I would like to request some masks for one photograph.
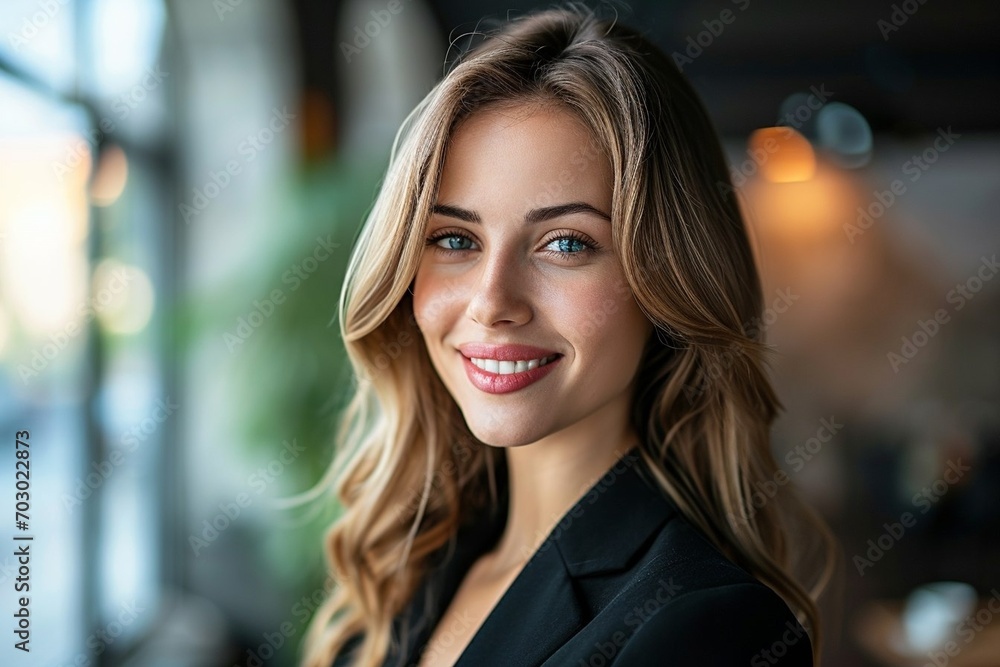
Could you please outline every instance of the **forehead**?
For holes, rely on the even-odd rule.
[[[576,200],[585,201],[604,210],[610,208],[613,180],[610,163],[589,129],[568,109],[552,104],[525,103],[476,111],[457,125],[446,148],[445,161],[438,193],[438,202],[481,207],[528,208]]]

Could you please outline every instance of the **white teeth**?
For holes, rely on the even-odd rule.
[[[510,374],[522,372],[543,366],[555,359],[558,355],[554,354],[541,359],[535,359],[524,361],[501,361],[493,359],[471,358],[472,363],[479,368],[491,373],[500,374]]]

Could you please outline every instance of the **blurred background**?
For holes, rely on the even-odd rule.
[[[447,53],[465,45],[469,31],[534,7],[534,3],[389,0],[5,0],[0,6],[0,420],[3,502],[14,506],[16,450],[30,451],[29,526],[5,525],[0,570],[4,616],[17,612],[15,536],[31,535],[30,655],[17,650],[9,633],[0,650],[4,665],[292,665],[308,619],[327,590],[320,538],[337,509],[283,510],[276,501],[316,484],[331,458],[336,414],[352,387],[336,325],[337,301],[351,244],[375,195],[397,125],[442,74]],[[997,4],[970,0],[802,2],[743,0],[636,1],[611,7],[671,55],[700,92],[725,143],[762,271],[767,309],[758,324],[778,351],[772,374],[786,411],[774,428],[774,453],[788,475],[758,489],[763,502],[790,482],[828,519],[843,547],[840,625],[828,636],[827,665],[1000,665],[1000,163]]]

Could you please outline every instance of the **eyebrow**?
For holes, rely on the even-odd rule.
[[[602,211],[584,202],[570,202],[553,206],[532,209],[525,216],[525,224],[532,224],[549,220],[563,216],[579,213],[590,213],[610,222],[610,216]],[[478,213],[452,205],[444,204],[435,204],[431,210],[431,214],[438,214],[476,224],[481,224],[482,220]]]

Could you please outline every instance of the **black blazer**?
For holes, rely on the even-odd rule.
[[[776,593],[727,559],[688,522],[655,483],[635,447],[628,452],[564,515],[496,604],[455,663],[459,667],[602,667],[608,665],[634,667],[777,666],[800,667],[813,665],[809,638],[784,601]],[[408,606],[394,620],[394,630],[403,641],[383,663],[384,667],[415,666],[434,628],[473,562],[496,544],[506,521],[507,497],[505,488],[498,508],[459,530],[457,536],[432,556],[432,567]],[[345,667],[361,636],[355,634],[334,661],[332,667]]]

